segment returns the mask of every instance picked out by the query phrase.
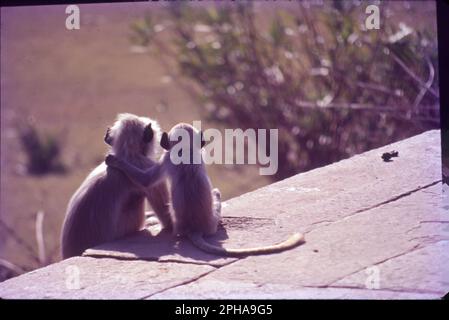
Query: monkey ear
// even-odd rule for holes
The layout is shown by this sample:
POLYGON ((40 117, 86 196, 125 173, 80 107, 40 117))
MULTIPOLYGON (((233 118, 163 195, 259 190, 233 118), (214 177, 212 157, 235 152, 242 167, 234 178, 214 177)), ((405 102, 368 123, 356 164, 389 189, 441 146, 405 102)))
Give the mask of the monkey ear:
POLYGON ((165 132, 163 132, 160 143, 161 147, 168 151, 170 148, 169 140, 168 138, 168 134, 165 132))
POLYGON ((201 143, 201 148, 203 148, 206 144, 206 140, 204 138, 203 133, 204 132, 200 131, 201 143))
POLYGON ((111 128, 109 127, 108 126, 106 133, 104 137, 104 142, 109 145, 112 146, 112 137, 110 135, 111 128))
POLYGON ((146 143, 148 143, 152 141, 154 135, 151 122, 144 128, 143 137, 143 141, 146 143))

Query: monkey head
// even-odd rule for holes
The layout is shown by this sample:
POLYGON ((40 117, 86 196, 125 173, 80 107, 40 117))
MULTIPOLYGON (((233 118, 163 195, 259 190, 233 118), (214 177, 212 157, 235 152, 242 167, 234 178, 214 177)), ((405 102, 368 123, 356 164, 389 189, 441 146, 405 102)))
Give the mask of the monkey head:
POLYGON ((114 154, 132 155, 137 153, 145 155, 152 155, 158 147, 157 142, 160 135, 160 129, 157 122, 149 118, 143 117, 139 117, 135 115, 126 113, 122 114, 119 114, 116 121, 113 126, 108 128, 104 137, 105 143, 111 146, 114 154))
POLYGON ((169 132, 170 133, 163 132, 160 142, 161 147, 168 151, 170 151, 174 145, 182 144, 191 149, 195 148, 195 147, 201 149, 205 146, 206 142, 203 136, 203 133, 195 128, 189 124, 181 123, 174 126, 169 132), (196 140, 200 142, 197 147, 197 144, 193 143, 196 140))
POLYGON ((199 163, 193 159, 201 159, 201 149, 205 146, 206 142, 203 136, 203 133, 187 123, 181 123, 174 126, 168 133, 164 132, 162 135, 160 142, 161 147, 168 151, 175 156, 183 158, 182 163, 199 163))

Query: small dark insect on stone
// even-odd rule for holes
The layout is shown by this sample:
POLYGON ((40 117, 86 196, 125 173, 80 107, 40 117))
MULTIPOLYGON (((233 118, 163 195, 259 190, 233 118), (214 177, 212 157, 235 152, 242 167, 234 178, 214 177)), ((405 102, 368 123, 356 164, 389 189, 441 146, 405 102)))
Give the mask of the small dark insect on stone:
POLYGON ((390 162, 392 157, 398 157, 399 154, 398 151, 389 151, 391 152, 386 152, 382 154, 382 157, 383 161, 388 162, 390 162))

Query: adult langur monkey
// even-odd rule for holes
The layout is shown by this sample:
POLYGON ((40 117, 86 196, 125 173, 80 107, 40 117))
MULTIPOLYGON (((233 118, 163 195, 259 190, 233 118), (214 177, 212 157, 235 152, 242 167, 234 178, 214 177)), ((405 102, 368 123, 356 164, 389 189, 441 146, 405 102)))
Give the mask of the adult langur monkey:
POLYGON ((154 168, 153 181, 149 182, 144 186, 133 183, 123 172, 108 166, 103 162, 90 173, 72 197, 68 205, 66 216, 63 225, 61 241, 62 257, 67 258, 80 255, 88 248, 119 238, 142 229, 145 223, 144 200, 147 198, 161 223, 164 228, 171 229, 172 225, 170 216, 169 197, 167 185, 160 164, 153 159, 159 146, 160 129, 157 122, 149 118, 128 114, 119 114, 113 126, 107 130, 104 141, 112 148, 108 151, 139 169, 154 168))
MULTIPOLYGON (((220 193, 218 189, 212 189, 209 177, 207 175, 200 150, 206 145, 201 132, 198 132, 195 128, 188 124, 181 123, 173 127, 168 134, 164 132, 161 139, 161 146, 167 151, 163 157, 162 165, 169 178, 171 187, 171 199, 173 207, 172 219, 173 225, 173 231, 174 235, 186 236, 200 249, 209 253, 227 256, 241 256, 276 253, 292 248, 304 242, 304 236, 298 232, 294 234, 284 242, 274 245, 254 248, 240 249, 228 249, 210 244, 204 240, 203 235, 211 235, 216 233, 221 216, 221 210, 220 193), (174 154, 182 156, 185 151, 190 152, 182 163, 174 164, 171 158, 174 154), (194 163, 194 158, 199 159, 198 163, 194 163)), ((152 183, 156 171, 155 167, 144 170, 127 161, 110 155, 106 158, 106 163, 123 171, 137 184, 146 186, 152 183)))

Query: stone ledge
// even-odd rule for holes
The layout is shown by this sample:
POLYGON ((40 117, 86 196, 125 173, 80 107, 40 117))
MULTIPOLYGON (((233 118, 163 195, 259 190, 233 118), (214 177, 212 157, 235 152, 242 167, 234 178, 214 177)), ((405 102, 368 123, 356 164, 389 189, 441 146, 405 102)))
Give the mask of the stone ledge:
POLYGON ((230 200, 223 204, 224 227, 208 241, 230 247, 257 246, 281 241, 294 231, 306 232, 306 244, 289 251, 278 254, 239 259, 218 257, 200 252, 187 241, 177 242, 168 235, 153 228, 125 239, 87 250, 82 257, 72 258, 0 283, 0 298, 81 298, 120 299, 229 298, 366 298, 370 299, 439 298, 449 290, 449 190, 443 190, 441 182, 441 148, 439 131, 433 130, 387 146, 364 153, 328 166, 300 174, 230 200), (390 162, 382 162, 382 152, 399 150, 399 157, 390 162), (79 287, 73 288, 70 276, 74 265, 79 271, 79 287), (369 289, 373 274, 379 275, 373 289, 369 289))

